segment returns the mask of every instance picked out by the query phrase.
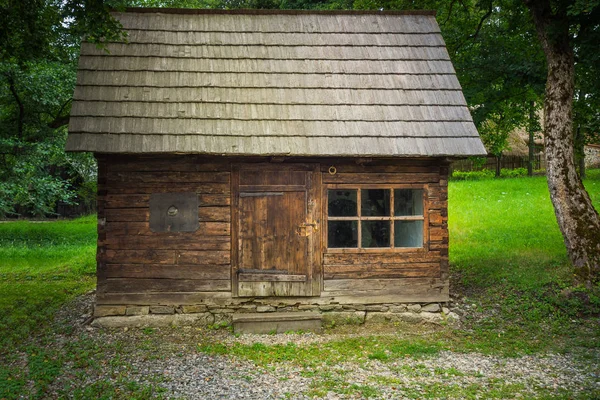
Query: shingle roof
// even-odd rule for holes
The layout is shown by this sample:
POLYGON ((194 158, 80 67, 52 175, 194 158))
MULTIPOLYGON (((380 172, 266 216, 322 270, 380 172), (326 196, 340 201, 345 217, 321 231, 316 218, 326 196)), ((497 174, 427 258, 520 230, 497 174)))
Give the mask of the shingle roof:
POLYGON ((127 43, 109 43, 108 52, 83 42, 69 127, 67 150, 106 153, 162 153, 166 152, 241 155, 341 156, 461 156, 486 154, 477 134, 433 13, 211 12, 204 10, 137 10, 115 14, 128 32, 127 43))

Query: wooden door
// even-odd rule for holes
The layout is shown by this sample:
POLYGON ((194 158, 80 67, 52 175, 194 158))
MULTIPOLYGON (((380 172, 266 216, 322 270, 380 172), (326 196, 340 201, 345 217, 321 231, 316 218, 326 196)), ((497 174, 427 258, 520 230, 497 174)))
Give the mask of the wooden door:
POLYGON ((233 215, 234 245, 234 271, 233 278, 234 295, 245 297, 291 296, 310 296, 319 295, 321 287, 319 247, 319 206, 317 196, 318 192, 318 168, 309 165, 257 164, 244 164, 234 168, 234 211, 233 215))

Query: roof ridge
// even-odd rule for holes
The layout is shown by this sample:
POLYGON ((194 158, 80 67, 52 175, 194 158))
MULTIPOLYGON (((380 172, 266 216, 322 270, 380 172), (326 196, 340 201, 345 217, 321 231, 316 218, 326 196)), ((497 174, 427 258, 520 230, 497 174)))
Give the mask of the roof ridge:
MULTIPOLYGON (((213 14, 236 15, 385 15, 397 16, 406 15, 413 15, 436 16, 436 10, 300 10, 290 9, 286 10, 272 9, 236 9, 232 10, 214 9, 171 8, 156 8, 134 7, 127 7, 124 12, 133 13, 153 13, 176 14, 213 14)), ((120 12, 118 9, 113 11, 120 12)))

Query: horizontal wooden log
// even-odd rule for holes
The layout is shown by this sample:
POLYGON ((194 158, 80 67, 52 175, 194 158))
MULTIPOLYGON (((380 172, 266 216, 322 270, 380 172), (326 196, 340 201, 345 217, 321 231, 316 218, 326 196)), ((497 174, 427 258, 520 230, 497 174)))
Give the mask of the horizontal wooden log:
POLYGON ((231 270, 230 265, 171 265, 149 264, 106 264, 98 268, 98 276, 104 278, 149 278, 172 279, 196 279, 219 280, 231 279, 231 270))
POLYGON ((448 230, 438 226, 431 226, 429 230, 429 238, 431 242, 448 240, 449 234, 448 230))
POLYGON ((171 184, 184 183, 229 183, 230 179, 230 172, 189 172, 167 171, 150 171, 148 172, 112 172, 107 174, 107 178, 109 182, 117 182, 134 184, 139 183, 167 183, 171 184))
POLYGON ((437 225, 441 225, 442 223, 447 221, 447 216, 442 216, 443 212, 439 210, 430 210, 429 215, 429 224, 434 226, 437 225))
POLYGON ((193 192, 201 194, 230 194, 230 184, 226 183, 175 183, 171 184, 159 183, 141 183, 135 184, 124 182, 111 182, 106 186, 110 190, 110 194, 147 194, 158 193, 181 192, 193 192))
POLYGON ((115 208, 113 209, 105 209, 104 215, 106 219, 107 223, 114 222, 144 222, 149 221, 149 208, 115 208))
POLYGON ((320 168, 322 173, 329 175, 329 170, 331 166, 335 167, 337 173, 422 173, 439 174, 439 166, 435 165, 413 165, 409 164, 383 165, 375 165, 377 164, 368 162, 362 165, 358 164, 340 164, 335 162, 331 164, 321 164, 320 168))
POLYGON ((339 291, 391 290, 401 287, 405 287, 411 285, 416 285, 437 288, 441 288, 448 284, 447 283, 435 278, 415 278, 413 279, 365 279, 361 280, 349 279, 341 279, 324 281, 324 291, 328 292, 339 291))
MULTIPOLYGON (((104 198, 105 204, 105 208, 145 208, 149 207, 150 194, 122 194, 118 195, 108 195, 104 198)), ((225 206, 230 205, 230 195, 226 194, 198 194, 199 206, 225 206)))
POLYGON ((217 264, 230 264, 230 251, 180 251, 177 257, 177 264, 196 264, 200 265, 217 264))
POLYGON ((442 299, 448 300, 448 282, 437 278, 405 278, 403 279, 364 279, 360 280, 352 279, 347 279, 325 280, 322 297, 337 296, 351 296, 355 298, 361 297, 378 296, 390 296, 390 298, 396 298, 395 302, 413 302, 430 301, 431 298, 442 299))
POLYGON ((356 295, 333 295, 327 292, 322 292, 322 298, 334 303, 345 304, 363 304, 398 303, 437 303, 449 301, 449 293, 448 289, 437 290, 433 290, 429 288, 424 288, 419 293, 411 293, 407 292, 401 293, 397 291, 388 292, 382 291, 363 293, 356 295))
POLYGON ((238 276, 238 281, 241 282, 304 282, 308 279, 306 275, 282 274, 269 274, 247 273, 240 273, 238 276))
POLYGON ((430 277, 440 277, 440 262, 436 263, 402 264, 390 264, 376 265, 372 264, 362 265, 328 265, 324 266, 324 279, 353 279, 376 278, 397 278, 430 277))
POLYGON ((199 207, 199 221, 204 222, 229 222, 231 219, 231 207, 199 207))
POLYGON ((432 252, 424 253, 405 253, 401 252, 399 253, 376 254, 362 253, 326 253, 323 257, 323 265, 363 265, 372 264, 376 265, 399 264, 430 263, 435 263, 439 261, 439 253, 432 252))
POLYGON ((369 279, 373 278, 384 279, 411 278, 417 278, 432 277, 430 278, 440 277, 440 270, 439 265, 436 268, 422 269, 423 268, 396 270, 387 270, 385 269, 373 271, 359 271, 337 272, 325 272, 324 277, 325 280, 341 279, 369 279))
POLYGON ((105 293, 142 293, 165 292, 191 292, 214 291, 227 291, 231 290, 231 280, 207 280, 203 279, 199 280, 193 279, 145 279, 115 278, 104 280, 98 283, 98 292, 105 293))
POLYGON ((439 174, 435 173, 337 173, 333 175, 329 174, 323 174, 322 179, 323 183, 339 184, 343 183, 348 184, 411 184, 435 182, 439 180, 439 174))
POLYGON ((430 242, 429 247, 430 250, 435 251, 440 251, 441 256, 442 255, 447 255, 449 246, 448 241, 444 242, 430 242))
POLYGON ((217 163, 214 159, 207 162, 200 156, 188 156, 180 155, 178 156, 170 156, 162 157, 158 156, 146 157, 138 157, 135 161, 131 162, 131 156, 128 160, 112 158, 107 165, 107 173, 132 172, 169 172, 173 171, 180 172, 226 172, 230 170, 230 163, 226 160, 217 163))
POLYGON ((110 235, 103 243, 110 249, 136 250, 153 249, 161 250, 165 249, 172 250, 230 250, 231 246, 231 241, 230 237, 224 236, 208 236, 202 237, 188 236, 166 233, 163 233, 151 236, 138 236, 130 235, 118 236, 110 235))
MULTIPOLYGON (((141 235, 145 236, 162 235, 165 233, 151 232, 148 222, 108 222, 104 228, 107 234, 114 236, 131 235, 141 235)), ((200 222, 198 231, 190 232, 169 233, 169 235, 176 235, 183 238, 201 238, 207 236, 230 236, 230 222, 200 222)))
MULTIPOLYGON (((142 222, 149 221, 150 213, 149 208, 116 208, 112 209, 105 209, 105 217, 107 222, 142 222)), ((231 208, 228 206, 217 206, 213 207, 198 207, 198 217, 200 222, 229 222, 231 219, 231 208)))
POLYGON ((96 304, 103 305, 113 304, 116 305, 184 305, 208 303, 208 304, 223 303, 230 302, 232 296, 230 291, 218 292, 214 290, 209 292, 197 292, 175 293, 171 292, 159 293, 97 293, 96 298, 96 304))
POLYGON ((174 250, 157 250, 153 249, 141 250, 116 250, 106 249, 105 259, 106 263, 140 264, 152 263, 155 264, 177 264, 177 258, 178 252, 174 250))

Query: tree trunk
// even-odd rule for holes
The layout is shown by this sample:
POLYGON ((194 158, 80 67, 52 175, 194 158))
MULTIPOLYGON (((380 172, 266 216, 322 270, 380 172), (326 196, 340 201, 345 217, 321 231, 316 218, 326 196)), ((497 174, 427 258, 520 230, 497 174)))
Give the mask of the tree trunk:
POLYGON ((577 276, 581 282, 589 285, 600 280, 600 219, 577 173, 574 158, 573 125, 572 110, 574 91, 574 56, 569 40, 569 23, 565 7, 553 13, 548 0, 524 0, 532 14, 536 29, 547 59, 548 71, 544 109, 545 142, 547 159, 547 181, 558 224, 564 239, 568 254, 577 276))
POLYGON ((575 146, 575 160, 578 167, 578 171, 580 179, 585 179, 586 175, 585 166, 585 137, 580 125, 578 125, 575 134, 575 140, 574 138, 575 146))
POLYGON ((535 137, 534 126, 535 126, 534 122, 535 114, 534 104, 533 100, 530 104, 529 116, 528 133, 529 138, 528 149, 529 150, 528 155, 528 161, 527 166, 528 172, 528 176, 533 176, 534 152, 535 143, 534 142, 535 137))
POLYGON ((500 155, 496 155, 496 168, 495 175, 498 179, 501 175, 501 163, 502 153, 498 154, 500 155))

